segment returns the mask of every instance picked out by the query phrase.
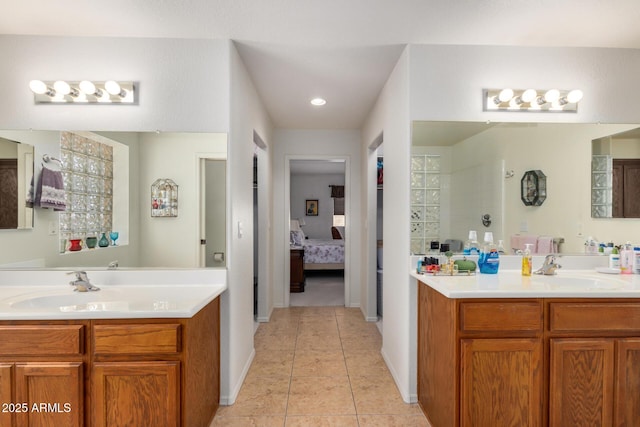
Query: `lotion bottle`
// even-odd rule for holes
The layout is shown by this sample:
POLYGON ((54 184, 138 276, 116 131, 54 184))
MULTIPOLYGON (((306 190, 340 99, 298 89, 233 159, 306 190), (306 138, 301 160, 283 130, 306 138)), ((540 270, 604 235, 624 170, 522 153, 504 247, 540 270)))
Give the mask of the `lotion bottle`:
POLYGON ((522 256, 522 276, 531 276, 532 272, 532 257, 531 248, 532 244, 525 244, 525 249, 522 256))
POLYGON ((633 273, 636 274, 640 274, 640 246, 636 245, 634 248, 634 255, 633 260, 634 258, 633 265, 633 273))
POLYGON ((620 255, 620 268, 622 274, 632 274, 633 270, 634 258, 634 253, 633 248, 630 242, 628 242, 621 248, 620 255))
POLYGON ((610 255, 609 256, 609 268, 614 269, 620 269, 620 255, 618 251, 617 247, 614 246, 610 255))

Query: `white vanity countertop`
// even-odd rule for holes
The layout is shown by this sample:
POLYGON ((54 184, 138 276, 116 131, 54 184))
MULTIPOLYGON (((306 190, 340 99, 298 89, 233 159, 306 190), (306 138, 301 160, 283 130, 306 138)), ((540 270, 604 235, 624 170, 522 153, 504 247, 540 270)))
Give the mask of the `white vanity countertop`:
POLYGON ((101 289, 94 292, 74 292, 69 282, 76 278, 67 274, 69 270, 24 270, 0 271, 0 320, 39 320, 94 319, 157 318, 190 318, 227 289, 226 269, 150 269, 86 270, 91 283, 101 289))
POLYGON ((424 283, 448 298, 640 298, 640 275, 630 274, 602 274, 592 270, 573 270, 559 269, 557 275, 550 276, 540 275, 522 276, 520 270, 501 270, 496 275, 479 273, 469 276, 437 276, 426 274, 418 274, 414 271, 409 272, 411 276, 424 283))

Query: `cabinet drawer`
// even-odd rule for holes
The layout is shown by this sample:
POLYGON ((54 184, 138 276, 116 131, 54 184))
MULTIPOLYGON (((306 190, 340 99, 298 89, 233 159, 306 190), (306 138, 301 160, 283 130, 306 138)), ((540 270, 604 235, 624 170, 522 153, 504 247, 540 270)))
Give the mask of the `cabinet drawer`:
POLYGON ((549 327, 551 332, 574 331, 616 331, 621 332, 636 331, 640 331, 640 303, 626 303, 622 302, 606 303, 559 303, 550 303, 549 308, 549 327))
POLYGON ((140 354, 163 353, 170 353, 174 354, 180 352, 181 346, 181 324, 136 324, 102 325, 98 324, 93 326, 94 353, 106 355, 109 354, 140 354))
POLYGON ((460 329, 462 333, 481 332, 520 332, 533 333, 542 331, 543 320, 541 303, 537 302, 464 302, 460 304, 460 329))
POLYGON ((0 355, 5 356, 12 356, 19 355, 28 356, 51 355, 75 355, 84 353, 84 325, 8 325, 6 326, 0 326, 0 355))

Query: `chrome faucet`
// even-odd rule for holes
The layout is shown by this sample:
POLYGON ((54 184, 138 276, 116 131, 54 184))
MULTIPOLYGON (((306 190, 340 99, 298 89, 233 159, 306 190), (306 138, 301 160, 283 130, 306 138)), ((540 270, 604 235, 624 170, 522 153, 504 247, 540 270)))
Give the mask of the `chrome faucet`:
POLYGON ((118 259, 109 263, 107 268, 109 269, 107 270, 112 270, 116 269, 119 265, 118 259))
POLYGON ((90 283, 90 281, 85 271, 74 271, 66 274, 76 274, 76 280, 69 282, 70 285, 75 287, 74 291, 79 292, 99 291, 100 288, 90 283))
POLYGON ((548 275, 555 275, 557 269, 561 268, 561 265, 556 263, 556 254, 548 254, 545 258, 543 264, 541 268, 535 271, 535 274, 548 275))

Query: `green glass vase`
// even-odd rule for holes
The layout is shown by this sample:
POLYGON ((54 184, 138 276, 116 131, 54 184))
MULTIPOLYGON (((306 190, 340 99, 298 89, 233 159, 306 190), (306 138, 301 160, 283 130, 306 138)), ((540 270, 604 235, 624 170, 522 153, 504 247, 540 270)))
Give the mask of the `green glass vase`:
POLYGON ((107 237, 106 238, 106 233, 102 233, 102 235, 98 243, 98 246, 101 247, 108 247, 109 245, 109 241, 107 237))

